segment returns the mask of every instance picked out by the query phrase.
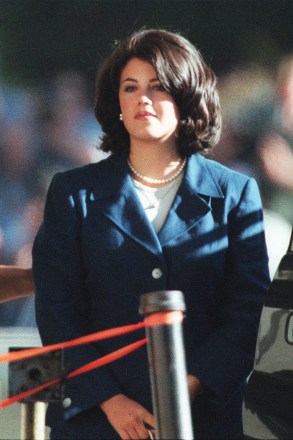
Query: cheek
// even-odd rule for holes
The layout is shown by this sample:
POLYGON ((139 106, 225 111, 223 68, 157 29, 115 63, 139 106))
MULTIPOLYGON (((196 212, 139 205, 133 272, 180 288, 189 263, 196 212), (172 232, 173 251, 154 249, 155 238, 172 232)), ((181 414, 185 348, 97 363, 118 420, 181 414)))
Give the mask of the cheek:
POLYGON ((179 111, 177 107, 174 103, 170 102, 168 102, 167 104, 166 102, 164 113, 171 123, 172 120, 173 124, 175 122, 179 123, 180 117, 179 111))
POLYGON ((132 100, 127 97, 123 97, 119 98, 120 105, 120 109, 124 116, 124 117, 128 117, 126 116, 131 113, 131 107, 132 109, 131 101, 132 100))
POLYGON ((180 118, 180 113, 178 107, 175 102, 173 98, 170 96, 167 97, 169 98, 162 100, 161 105, 162 105, 162 109, 166 115, 167 115, 173 119, 177 119, 179 122, 180 118))

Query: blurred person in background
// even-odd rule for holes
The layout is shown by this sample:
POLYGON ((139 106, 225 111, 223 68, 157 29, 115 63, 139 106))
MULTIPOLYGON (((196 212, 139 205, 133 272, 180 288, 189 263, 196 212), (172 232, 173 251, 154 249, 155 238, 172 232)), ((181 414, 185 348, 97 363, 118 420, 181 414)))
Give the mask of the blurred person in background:
POLYGON ((276 85, 276 96, 273 109, 271 123, 269 128, 265 134, 258 139, 256 147, 264 182, 265 189, 266 205, 275 212, 281 213, 293 225, 293 54, 282 58, 278 67, 276 85))
MULTIPOLYGON (((85 77, 74 71, 64 71, 57 75, 52 81, 29 88, 22 88, 0 85, 0 120, 1 124, 0 139, 0 182, 1 186, 0 201, 1 261, 3 265, 12 265, 27 268, 31 267, 31 252, 33 241, 40 224, 43 213, 44 197, 51 177, 56 172, 86 163, 99 160, 107 155, 97 148, 100 143, 101 130, 92 112, 88 93, 89 85, 85 77)), ((0 326, 34 326, 34 296, 27 298, 20 298, 18 302, 0 304, 0 326)))
POLYGON ((259 173, 259 165, 256 153, 256 140, 270 129, 271 117, 275 91, 274 84, 270 73, 262 67, 255 65, 249 65, 247 66, 235 66, 231 71, 227 73, 219 79, 219 90, 221 97, 221 106, 223 118, 223 132, 219 143, 212 153, 213 157, 220 162, 231 168, 242 172, 261 180, 261 176, 259 173))
MULTIPOLYGON (((38 183, 36 177, 37 163, 36 159, 37 155, 35 105, 34 94, 18 88, 3 87, 2 92, 0 147, 1 160, 0 165, 0 182, 1 186, 0 201, 0 226, 2 234, 0 281, 1 286, 0 303, 0 327, 21 326, 35 326, 34 311, 34 289, 31 268, 31 248, 34 237, 30 236, 31 244, 26 258, 17 258, 18 251, 28 242, 29 237, 27 233, 32 227, 33 221, 25 216, 25 212, 32 199, 39 190, 38 183), (19 301, 7 301, 17 297, 19 301)), ((36 222, 39 216, 35 215, 36 222)))
POLYGON ((36 175, 36 165, 34 152, 32 147, 33 143, 31 132, 31 128, 23 121, 11 121, 2 127, 2 134, 0 144, 1 157, 0 174, 0 182, 2 190, 0 196, 0 224, 2 228, 4 236, 4 242, 5 262, 8 264, 13 264, 18 249, 22 244, 25 237, 23 233, 23 229, 25 225, 25 219, 23 219, 23 213, 37 188, 36 175))
MULTIPOLYGON (((97 79, 95 113, 104 133, 102 150, 113 154, 103 161, 57 174, 53 177, 47 196, 43 225, 38 232, 33 249, 33 267, 36 286, 36 313, 39 330, 44 344, 73 339, 89 333, 137 322, 139 298, 142 293, 158 290, 180 290, 184 293, 187 309, 184 330, 190 396, 196 439, 242 439, 242 399, 247 377, 252 369, 257 330, 264 297, 270 283, 263 226, 261 199, 255 180, 203 157, 218 140, 221 129, 221 117, 215 75, 192 44, 180 35, 161 30, 142 30, 122 41, 101 67, 97 79)), ((148 429, 154 427, 147 352, 145 347, 127 357, 66 382, 64 402, 50 405, 46 416, 52 439, 127 439, 148 438, 148 429)), ((115 338, 65 351, 65 363, 74 369, 120 347, 122 342, 115 338)), ((123 336, 124 345, 137 340, 138 335, 123 336)))
POLYGON ((77 71, 62 71, 53 80, 41 85, 26 89, 16 88, 0 85, 0 117, 1 121, 0 142, 0 182, 2 190, 0 196, 0 225, 3 235, 2 259, 5 264, 21 263, 19 253, 24 254, 21 250, 27 243, 33 239, 34 226, 39 220, 43 209, 42 200, 52 176, 55 172, 67 169, 91 162, 95 162, 106 156, 98 147, 100 143, 101 129, 93 114, 89 96, 89 85, 85 77, 77 71))
POLYGON ((219 144, 213 151, 213 157, 220 162, 231 168, 245 173, 256 178, 260 186, 261 195, 264 208, 265 233, 269 256, 270 275, 272 279, 281 259, 287 251, 291 234, 293 209, 291 184, 293 175, 292 170, 293 162, 292 151, 288 141, 290 129, 293 125, 288 124, 288 118, 292 118, 292 58, 290 57, 280 63, 280 72, 278 82, 274 81, 271 72, 264 68, 256 65, 237 67, 220 79, 219 85, 223 117, 223 134, 219 144), (280 137, 280 120, 286 121, 286 140, 280 137), (286 105, 280 109, 281 102, 286 105), (282 114, 287 116, 281 119, 282 114))
POLYGON ((264 203, 267 208, 264 212, 265 214, 265 224, 266 236, 270 261, 270 268, 271 276, 273 277, 282 256, 287 252, 293 223, 293 55, 291 54, 282 58, 278 66, 276 84, 276 91, 270 126, 265 134, 256 141, 256 153, 260 163, 260 173, 262 176, 262 188, 264 203))
POLYGON ((49 169, 53 173, 58 170, 72 168, 86 163, 95 162, 106 156, 103 152, 97 148, 101 141, 101 129, 93 114, 89 98, 89 87, 88 83, 81 73, 74 71, 65 71, 59 73, 47 86, 44 91, 43 116, 41 123, 41 127, 42 147, 40 151, 40 165, 49 169))

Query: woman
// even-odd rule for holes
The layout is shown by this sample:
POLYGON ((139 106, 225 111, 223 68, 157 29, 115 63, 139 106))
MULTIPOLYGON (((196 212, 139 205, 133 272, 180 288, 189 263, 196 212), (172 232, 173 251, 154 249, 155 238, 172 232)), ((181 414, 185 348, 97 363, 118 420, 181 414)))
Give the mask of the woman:
MULTIPOLYGON (((245 380, 252 368, 256 336, 261 308, 269 282, 260 197, 255 181, 205 158, 199 153, 207 151, 219 138, 221 122, 215 76, 193 45, 180 35, 161 30, 144 30, 134 34, 119 44, 102 66, 98 74, 95 113, 104 133, 102 149, 112 153, 106 160, 57 175, 53 179, 47 196, 44 223, 36 239, 33 252, 36 293, 37 320, 44 345, 70 339, 96 331, 137 322, 140 295, 146 292, 169 289, 184 291, 187 308, 185 323, 185 343, 189 384, 196 438, 211 439, 237 439, 242 437, 241 404, 245 380)), ((146 350, 140 349, 129 356, 66 383, 63 406, 50 406, 47 419, 53 439, 148 438, 148 428, 154 427, 146 350)), ((120 340, 112 339, 93 345, 65 351, 65 363, 74 369, 139 338, 133 334, 120 340)))

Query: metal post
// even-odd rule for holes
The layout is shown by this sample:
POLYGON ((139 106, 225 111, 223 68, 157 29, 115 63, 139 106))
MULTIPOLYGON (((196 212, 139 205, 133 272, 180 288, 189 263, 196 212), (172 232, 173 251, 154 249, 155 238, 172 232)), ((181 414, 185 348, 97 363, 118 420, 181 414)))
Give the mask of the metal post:
POLYGON ((156 317, 164 315, 164 324, 146 327, 146 333, 148 340, 148 353, 154 410, 156 425, 156 438, 161 439, 181 439, 188 440, 193 439, 193 434, 189 394, 187 382, 187 377, 183 339, 182 328, 183 311, 185 311, 185 304, 182 292, 178 291, 159 291, 145 294, 141 296, 140 303, 140 313, 145 316, 145 322, 150 323, 156 319, 156 317), (172 319, 175 310, 179 315, 182 319, 172 319))
POLYGON ((21 403, 21 440, 45 440, 45 422, 46 402, 29 402, 27 403, 21 403))

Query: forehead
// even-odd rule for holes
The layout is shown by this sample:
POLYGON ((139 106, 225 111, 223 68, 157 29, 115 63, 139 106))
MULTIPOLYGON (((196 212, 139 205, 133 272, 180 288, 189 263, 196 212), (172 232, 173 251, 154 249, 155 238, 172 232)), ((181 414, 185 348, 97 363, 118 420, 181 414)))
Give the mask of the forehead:
POLYGON ((132 79, 137 80, 146 78, 151 79, 157 78, 157 73, 155 69, 149 62, 142 60, 138 58, 131 58, 127 63, 122 70, 120 78, 120 81, 124 81, 128 79, 132 79))

